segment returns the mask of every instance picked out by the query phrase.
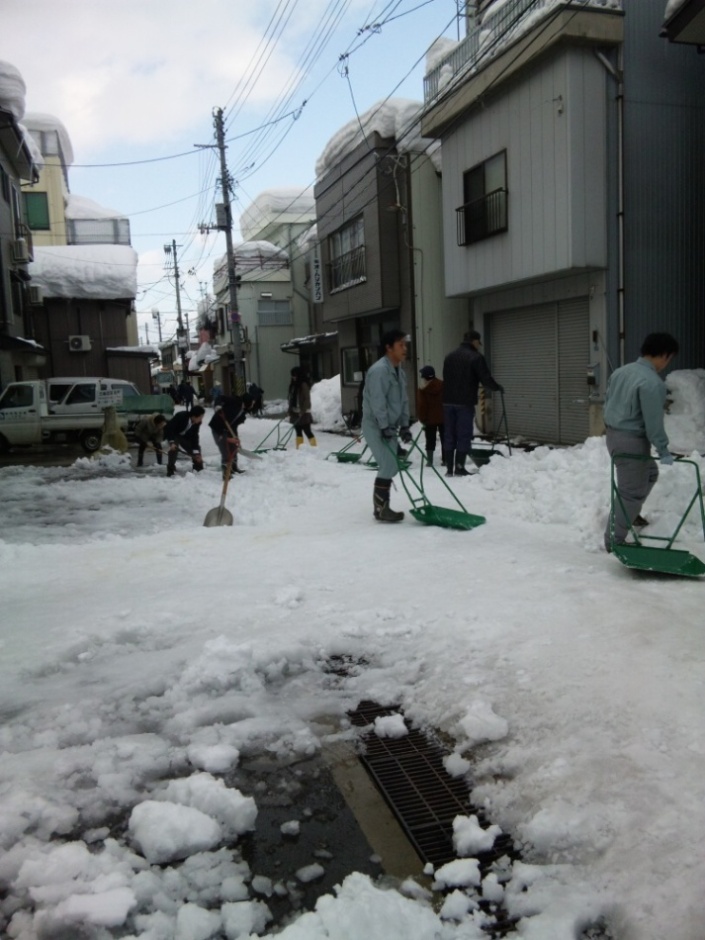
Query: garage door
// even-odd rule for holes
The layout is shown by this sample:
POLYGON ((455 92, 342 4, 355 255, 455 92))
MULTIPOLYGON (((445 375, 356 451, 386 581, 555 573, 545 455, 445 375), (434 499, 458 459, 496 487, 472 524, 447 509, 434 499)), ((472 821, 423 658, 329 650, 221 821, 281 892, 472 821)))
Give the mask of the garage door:
MULTIPOLYGON (((494 313, 489 319, 488 337, 492 371, 498 382, 505 386, 505 400, 510 433, 533 441, 558 444, 572 444, 584 441, 588 435, 589 423, 586 377, 586 367, 589 361, 589 315, 587 298, 494 313)), ((500 414, 496 407, 494 417, 496 432, 500 414)))

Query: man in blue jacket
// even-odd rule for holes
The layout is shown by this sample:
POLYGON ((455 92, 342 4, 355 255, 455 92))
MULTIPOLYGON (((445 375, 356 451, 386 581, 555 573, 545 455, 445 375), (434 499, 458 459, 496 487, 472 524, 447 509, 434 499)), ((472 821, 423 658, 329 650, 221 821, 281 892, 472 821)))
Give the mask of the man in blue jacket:
POLYGON ((471 448, 474 429, 475 407, 478 401, 479 385, 503 393, 503 388, 492 376, 486 361, 480 350, 481 334, 474 330, 466 333, 460 346, 445 357, 443 371, 444 442, 446 453, 447 476, 469 476, 465 466, 466 458, 471 448))
MULTIPOLYGON (((604 420, 606 428, 606 446, 612 458, 617 454, 628 454, 650 459, 615 458, 617 492, 620 498, 615 500, 613 544, 623 544, 631 525, 637 518, 643 505, 657 480, 659 473, 657 464, 650 456, 652 445, 657 452, 661 463, 665 465, 675 462, 668 449, 668 439, 664 427, 664 408, 667 394, 665 385, 658 374, 668 366, 680 348, 677 340, 668 333, 652 333, 647 336, 642 344, 640 357, 634 362, 615 370, 608 381, 604 410, 604 420)), ((605 548, 609 553, 612 544, 609 518, 604 536, 605 548)))
POLYGON ((374 518, 382 522, 400 522, 405 513, 393 511, 389 505, 392 478, 399 472, 397 456, 398 437, 405 443, 411 443, 410 420, 406 377, 402 367, 407 355, 407 336, 400 330, 390 330, 382 339, 385 353, 366 373, 362 404, 363 412, 361 426, 364 437, 378 465, 378 474, 374 483, 373 504, 374 518))

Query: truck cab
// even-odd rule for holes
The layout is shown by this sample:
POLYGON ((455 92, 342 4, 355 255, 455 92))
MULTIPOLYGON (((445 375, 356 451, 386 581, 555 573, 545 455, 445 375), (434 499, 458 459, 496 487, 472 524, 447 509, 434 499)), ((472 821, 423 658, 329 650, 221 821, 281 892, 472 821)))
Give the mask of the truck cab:
POLYGON ((95 377, 78 378, 74 377, 63 378, 59 377, 47 380, 48 406, 48 413, 59 415, 102 413, 103 409, 109 405, 120 407, 128 403, 128 398, 140 396, 140 390, 133 384, 124 380, 95 377))

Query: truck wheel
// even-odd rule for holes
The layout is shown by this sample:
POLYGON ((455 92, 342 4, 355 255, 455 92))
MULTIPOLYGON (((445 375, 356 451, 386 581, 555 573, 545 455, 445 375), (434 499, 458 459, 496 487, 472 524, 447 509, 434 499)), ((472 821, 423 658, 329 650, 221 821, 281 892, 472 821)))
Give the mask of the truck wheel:
POLYGON ((102 437, 102 431, 98 429, 83 430, 78 438, 82 446, 87 453, 94 453, 99 449, 102 437))
POLYGON ((5 437, 0 433, 0 454, 8 454, 10 451, 10 447, 9 443, 5 437))

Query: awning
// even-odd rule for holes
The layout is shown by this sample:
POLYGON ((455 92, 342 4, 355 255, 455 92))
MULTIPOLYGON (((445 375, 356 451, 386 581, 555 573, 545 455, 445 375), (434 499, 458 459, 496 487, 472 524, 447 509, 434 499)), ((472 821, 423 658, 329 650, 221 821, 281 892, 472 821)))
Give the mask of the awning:
POLYGON ((676 7, 675 11, 664 24, 661 30, 661 36, 674 43, 680 43, 696 45, 700 48, 705 48, 705 0, 683 0, 682 4, 676 7))
POLYGON ((281 350, 285 352, 296 353, 302 349, 313 349, 318 348, 332 344, 337 339, 338 331, 315 334, 290 340, 280 345, 281 350))
POLYGON ((0 349, 1 349, 42 356, 47 356, 46 349, 36 342, 19 337, 12 336, 5 334, 0 334, 0 349))

